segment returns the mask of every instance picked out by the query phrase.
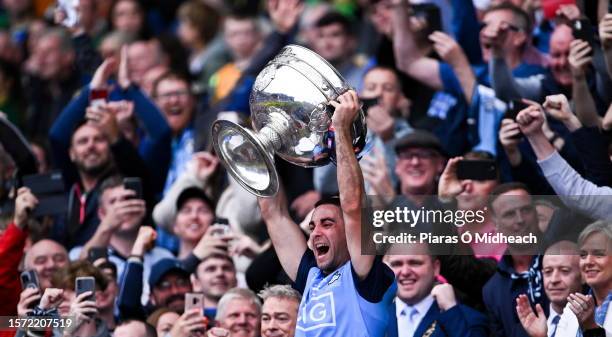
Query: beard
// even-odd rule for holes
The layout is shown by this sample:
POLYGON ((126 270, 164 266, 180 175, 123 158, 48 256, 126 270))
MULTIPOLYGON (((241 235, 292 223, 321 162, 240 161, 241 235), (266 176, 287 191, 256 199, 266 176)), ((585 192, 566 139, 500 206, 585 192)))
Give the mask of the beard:
POLYGON ((96 177, 100 176, 111 168, 112 164, 111 160, 106 160, 96 165, 88 166, 84 162, 80 161, 76 161, 74 162, 79 172, 91 177, 96 177))

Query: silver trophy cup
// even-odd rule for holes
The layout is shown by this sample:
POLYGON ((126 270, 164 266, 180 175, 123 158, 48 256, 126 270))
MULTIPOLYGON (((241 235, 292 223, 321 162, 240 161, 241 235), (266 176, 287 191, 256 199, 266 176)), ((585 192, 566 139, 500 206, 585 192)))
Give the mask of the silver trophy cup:
MULTIPOLYGON (((330 118, 334 109, 329 103, 351 88, 334 67, 313 51, 297 45, 288 45, 262 70, 256 79, 250 97, 251 118, 253 130, 225 120, 217 120, 212 127, 212 139, 214 148, 222 163, 231 175, 246 189, 257 196, 268 197, 276 194, 279 187, 279 179, 274 163, 274 154, 287 161, 299 166, 308 167, 322 166, 335 161, 335 137, 330 118)), ((356 156, 365 148, 366 131, 365 117, 361 109, 352 127, 353 145, 356 156)))

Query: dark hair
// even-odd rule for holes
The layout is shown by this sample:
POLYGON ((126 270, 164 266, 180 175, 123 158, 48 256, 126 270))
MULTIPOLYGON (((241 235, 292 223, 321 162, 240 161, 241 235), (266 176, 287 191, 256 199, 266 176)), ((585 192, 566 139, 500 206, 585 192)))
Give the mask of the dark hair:
POLYGON ((531 19, 528 13, 527 13, 521 8, 509 2, 503 2, 484 11, 484 15, 488 15, 486 14, 497 11, 506 10, 512 12, 513 16, 519 20, 522 26, 520 28, 528 35, 530 35, 532 26, 531 19))
POLYGON ((335 24, 339 24, 342 26, 344 33, 348 35, 352 35, 351 23, 346 17, 339 13, 334 11, 330 11, 325 14, 315 22, 314 26, 317 28, 328 26, 335 24))
POLYGON ((112 25, 114 24, 114 17, 116 9, 119 3, 124 2, 130 2, 135 4, 140 15, 142 19, 141 26, 137 34, 138 34, 137 38, 145 38, 143 39, 149 38, 151 34, 148 30, 146 12, 142 2, 138 0, 114 0, 110 10, 108 14, 109 16, 107 21, 112 25))
POLYGON ((206 4, 205 2, 197 0, 192 0, 182 4, 179 8, 177 15, 180 21, 184 21, 194 26, 203 42, 206 44, 214 38, 218 31, 221 20, 219 13, 212 7, 206 4))
POLYGON ((510 191, 517 190, 523 190, 529 194, 531 194, 529 189, 527 185, 523 183, 519 182, 511 182, 509 183, 501 184, 497 186, 491 191, 489 201, 489 209, 494 212, 493 206, 492 205, 498 197, 510 191))
POLYGON ((51 281, 52 286, 56 288, 73 290, 75 287, 76 278, 79 277, 89 276, 94 277, 97 290, 105 291, 109 282, 106 276, 96 267, 87 260, 79 260, 70 263, 65 267, 57 270, 53 275, 51 281))
POLYGON ((191 94, 191 83, 188 77, 182 75, 176 72, 170 71, 168 71, 161 76, 154 82, 152 90, 152 96, 155 98, 158 94, 158 87, 160 83, 166 80, 175 80, 184 82, 187 86, 187 87, 191 94))
POLYGON ((341 204, 339 196, 333 196, 331 197, 325 197, 316 202, 314 208, 316 208, 323 205, 334 205, 340 208, 342 207, 341 204))
POLYGON ((75 133, 82 127, 86 125, 88 122, 89 121, 85 118, 83 118, 76 123, 72 129, 70 134, 71 136, 70 140, 70 144, 72 147, 72 141, 73 143, 75 133))
MULTIPOLYGON (((204 256, 197 266, 198 267, 203 263, 208 260, 211 259, 219 259, 224 260, 230 263, 235 272, 236 268, 234 262, 234 261, 231 256, 224 254, 215 253, 204 256)), ((198 278, 197 267, 193 274, 196 279, 198 278)))
POLYGON ((100 204, 100 202, 105 191, 109 189, 115 188, 123 185, 123 180, 122 176, 118 175, 111 175, 103 180, 99 188, 99 196, 98 200, 100 204))

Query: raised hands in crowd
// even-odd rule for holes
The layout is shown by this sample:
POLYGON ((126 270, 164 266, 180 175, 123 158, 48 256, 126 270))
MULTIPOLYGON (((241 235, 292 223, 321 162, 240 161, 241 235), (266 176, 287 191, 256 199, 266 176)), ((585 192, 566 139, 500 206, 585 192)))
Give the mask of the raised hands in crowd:
POLYGON ((418 337, 561 337, 553 318, 557 314, 570 336, 603 336, 612 329, 612 260, 610 256, 612 188, 612 5, 610 0, 582 0, 561 4, 549 0, 497 1, 458 0, 438 1, 376 0, 324 1, 280 0, 252 1, 207 1, 67 0, 56 3, 5 1, 0 12, 0 317, 72 318, 69 329, 17 329, 17 336, 126 337, 297 337, 352 335, 418 337), (244 175, 263 172, 257 153, 237 135, 211 140, 211 124, 226 116, 257 132, 264 124, 300 130, 301 146, 321 135, 338 160, 332 165, 314 168, 282 163, 286 149, 293 134, 283 132, 275 161, 281 190, 271 198, 252 195, 235 179, 226 158, 215 152, 212 140, 247 159, 238 166, 244 175), (531 245, 510 241, 469 245, 462 255, 438 255, 436 238, 407 244, 393 242, 413 230, 430 230, 427 223, 393 227, 383 244, 371 245, 365 208, 393 207, 411 214, 454 214, 452 232, 496 239, 533 234, 539 242, 531 245), (365 119, 369 151, 353 151, 355 119, 365 119), (459 224, 458 213, 487 208, 482 223, 459 224), (329 110, 326 128, 314 131, 312 110, 324 106, 329 110), (33 175, 19 161, 25 153, 48 167, 33 175), (487 174, 462 174, 468 160, 489 165, 487 174), (94 288, 81 293, 76 284, 79 277, 94 277, 94 288), (290 44, 305 46, 323 58, 314 67, 301 49, 290 44), (562 243, 571 253, 566 256, 548 249, 562 243), (367 253, 373 245, 382 258, 367 253), (62 206, 39 216, 37 211, 62 206), (311 75, 326 77, 320 84, 311 75), (314 93, 302 84, 315 85, 314 93))

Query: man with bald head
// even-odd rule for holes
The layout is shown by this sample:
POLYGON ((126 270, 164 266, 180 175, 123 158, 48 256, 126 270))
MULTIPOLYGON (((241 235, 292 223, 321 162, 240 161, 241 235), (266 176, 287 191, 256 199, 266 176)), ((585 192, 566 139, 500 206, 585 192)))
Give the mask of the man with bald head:
POLYGON ((19 298, 19 302, 17 306, 17 312, 19 316, 27 315, 30 310, 40 300, 45 289, 52 287, 51 280, 54 273, 59 269, 68 265, 69 261, 67 251, 63 246, 52 240, 44 239, 32 245, 25 255, 24 262, 24 270, 31 270, 36 271, 41 289, 27 288, 22 290, 19 298))
POLYGON ((37 272, 42 290, 51 286, 51 277, 55 271, 67 265, 68 261, 68 255, 66 250, 62 245, 52 240, 44 239, 32 245, 25 255, 24 264, 24 269, 27 270, 31 269, 37 272))

